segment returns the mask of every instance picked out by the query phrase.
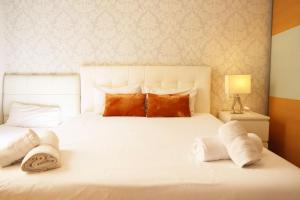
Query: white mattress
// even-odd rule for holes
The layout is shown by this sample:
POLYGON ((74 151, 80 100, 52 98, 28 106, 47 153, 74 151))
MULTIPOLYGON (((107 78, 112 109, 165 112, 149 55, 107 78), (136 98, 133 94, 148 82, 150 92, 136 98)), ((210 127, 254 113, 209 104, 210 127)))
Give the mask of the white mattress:
MULTIPOLYGON (((209 114, 201 114, 188 118, 141 118, 111 117, 103 118, 94 114, 84 114, 68 122, 56 129, 61 144, 63 167, 59 169, 42 173, 28 174, 21 171, 18 165, 6 168, 0 169, 0 199, 97 199, 105 199, 109 200, 122 199, 129 200, 156 199, 172 200, 181 199, 286 199, 300 199, 300 172, 298 168, 264 148, 262 160, 256 165, 241 169, 230 161, 224 161, 201 163, 196 163, 191 153, 192 147, 195 137, 199 136, 216 134, 218 128, 222 123, 209 114)), ((24 129, 0 126, 0 141, 10 133, 21 134, 24 129)))

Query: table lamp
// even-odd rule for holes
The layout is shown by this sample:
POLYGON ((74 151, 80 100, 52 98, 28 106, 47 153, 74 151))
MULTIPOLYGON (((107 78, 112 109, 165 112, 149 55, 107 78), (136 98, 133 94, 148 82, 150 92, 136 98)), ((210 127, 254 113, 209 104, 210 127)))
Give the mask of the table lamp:
POLYGON ((251 93, 251 75, 226 75, 225 78, 225 93, 229 95, 233 95, 234 100, 231 108, 231 113, 236 114, 242 114, 244 111, 240 96, 240 94, 247 94, 251 93), (237 105, 237 109, 236 107, 237 105))

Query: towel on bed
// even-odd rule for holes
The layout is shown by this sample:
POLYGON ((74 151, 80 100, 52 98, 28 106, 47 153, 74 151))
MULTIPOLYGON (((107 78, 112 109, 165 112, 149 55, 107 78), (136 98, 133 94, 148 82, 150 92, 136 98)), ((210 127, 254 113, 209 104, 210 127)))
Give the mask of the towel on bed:
POLYGON ((24 171, 31 172, 39 172, 57 168, 61 166, 60 156, 59 145, 59 141, 56 135, 51 131, 47 131, 40 139, 40 144, 39 146, 34 148, 30 151, 28 153, 23 160, 21 165, 21 169, 24 171))
MULTIPOLYGON (((211 137, 204 137, 196 138, 194 144, 193 152, 197 161, 207 162, 208 161, 225 160, 230 159, 230 157, 225 146, 218 137, 214 136, 209 136, 211 137)), ((262 140, 255 134, 253 133, 247 133, 248 137, 251 139, 252 145, 253 145, 257 148, 259 152, 262 152, 263 146, 262 140)))
POLYGON ((255 145, 259 152, 262 152, 263 148, 263 143, 260 137, 254 133, 248 133, 248 137, 251 138, 251 139, 253 143, 253 145, 255 145))
POLYGON ((247 131, 241 123, 242 122, 236 121, 231 121, 222 125, 219 129, 219 134, 218 134, 221 140, 226 147, 233 141, 236 137, 244 135, 247 135, 247 131))
POLYGON ((23 158, 30 150, 38 145, 39 145, 40 141, 38 136, 35 132, 28 128, 28 132, 23 136, 17 139, 4 148, 0 150, 0 166, 3 167, 8 166, 23 158))
POLYGON ((218 135, 222 142, 225 146, 231 159, 235 163, 239 166, 242 167, 253 164, 254 163, 260 160, 261 156, 261 150, 262 150, 260 138, 256 138, 256 137, 250 134, 250 138, 248 135, 245 128, 242 126, 240 122, 236 121, 232 121, 223 125, 219 128, 219 132, 218 135))
POLYGON ((261 153, 259 149, 257 148, 256 141, 252 140, 250 137, 246 136, 240 136, 236 138, 235 138, 233 142, 229 145, 228 152, 232 161, 238 165, 238 166, 242 167, 250 165, 260 160, 261 158, 261 153))
POLYGON ((219 160, 230 159, 226 148, 219 138, 215 136, 210 136, 212 137, 208 137, 196 138, 194 145, 194 149, 193 150, 197 161, 212 161, 219 160))

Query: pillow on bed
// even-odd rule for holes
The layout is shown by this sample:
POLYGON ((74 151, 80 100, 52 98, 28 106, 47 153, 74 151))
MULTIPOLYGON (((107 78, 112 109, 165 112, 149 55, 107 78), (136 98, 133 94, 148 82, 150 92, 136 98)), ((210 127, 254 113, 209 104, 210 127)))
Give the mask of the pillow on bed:
POLYGON ((37 105, 31 104, 27 104, 14 102, 11 106, 10 108, 8 120, 6 121, 6 125, 12 126, 16 126, 30 128, 46 128, 58 126, 61 122, 61 111, 59 107, 55 106, 37 105))
POLYGON ((145 94, 141 94, 135 93, 137 94, 106 94, 105 101, 105 108, 103 116, 145 116, 145 100, 146 96, 145 94))
POLYGON ((141 87, 138 85, 132 85, 134 86, 126 85, 128 86, 116 87, 111 87, 105 86, 95 87, 94 90, 94 112, 99 114, 103 114, 105 106, 105 95, 108 94, 130 94, 141 93, 141 87))
POLYGON ((189 104, 190 112, 191 114, 195 113, 195 107, 197 94, 198 90, 197 88, 185 89, 168 89, 156 88, 144 87, 143 89, 143 93, 150 93, 160 95, 172 94, 185 95, 189 95, 189 104))
POLYGON ((190 117, 191 115, 189 105, 189 96, 188 94, 184 95, 173 94, 169 95, 158 95, 149 93, 148 95, 147 102, 147 117, 190 117))

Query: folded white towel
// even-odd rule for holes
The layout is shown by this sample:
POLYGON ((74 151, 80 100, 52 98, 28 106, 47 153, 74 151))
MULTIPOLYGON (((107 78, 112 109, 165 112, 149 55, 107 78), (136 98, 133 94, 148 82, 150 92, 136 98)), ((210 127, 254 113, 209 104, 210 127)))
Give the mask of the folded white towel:
POLYGON ((53 147, 54 148, 59 149, 59 140, 55 133, 52 131, 48 131, 46 132, 42 135, 40 137, 40 145, 49 145, 53 147))
POLYGON ((251 138, 251 139, 253 143, 253 146, 254 144, 257 148, 259 152, 262 152, 263 148, 263 143, 260 137, 258 136, 254 133, 248 133, 248 137, 251 138))
POLYGON ((227 149, 231 159, 235 163, 239 166, 242 167, 250 165, 260 160, 261 158, 261 152, 259 148, 258 147, 257 141, 248 136, 237 136, 233 141, 227 149))
POLYGON ((244 135, 247 135, 247 131, 239 121, 231 121, 226 123, 219 128, 218 134, 221 140, 226 147, 231 144, 231 143, 236 137, 244 135))
POLYGON ((246 129, 242 126, 240 122, 236 121, 232 121, 225 124, 220 127, 218 135, 220 139, 225 146, 232 161, 238 165, 238 166, 243 167, 252 164, 256 162, 261 159, 262 144, 261 140, 255 135, 250 134, 248 135, 246 129))
POLYGON ((60 154, 59 147, 59 141, 56 135, 51 131, 47 131, 40 139, 41 143, 38 147, 34 148, 29 152, 28 153, 23 160, 21 165, 21 169, 24 171, 31 172, 39 172, 57 168, 61 166, 60 154))
POLYGON ((214 136, 210 136, 212 137, 208 137, 196 138, 194 145, 194 149, 193 150, 197 161, 212 161, 219 160, 230 159, 226 148, 219 138, 214 136))
POLYGON ((40 141, 38 136, 35 132, 28 128, 28 132, 23 136, 17 139, 11 143, 6 147, 0 150, 0 166, 3 167, 8 166, 14 163, 22 158, 33 148, 38 145, 39 145, 40 141))

